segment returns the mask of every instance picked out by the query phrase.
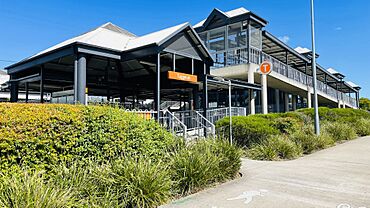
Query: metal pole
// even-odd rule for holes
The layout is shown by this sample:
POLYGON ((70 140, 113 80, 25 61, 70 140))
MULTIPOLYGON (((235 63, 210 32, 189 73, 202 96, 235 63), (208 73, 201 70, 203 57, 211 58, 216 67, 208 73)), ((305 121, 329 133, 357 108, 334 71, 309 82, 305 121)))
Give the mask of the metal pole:
POLYGON ((230 124, 229 131, 230 142, 231 144, 233 143, 232 128, 232 106, 231 108, 232 102, 232 97, 231 99, 232 93, 232 84, 230 79, 228 85, 229 83, 229 126, 230 124))
POLYGON ((157 74, 155 75, 157 75, 156 79, 157 77, 156 88, 156 98, 155 96, 156 104, 155 109, 157 112, 157 117, 158 123, 160 120, 160 90, 161 92, 160 85, 160 76, 161 70, 160 72, 161 66, 160 57, 160 53, 158 53, 157 56, 157 74))
POLYGON ((314 98, 314 102, 315 122, 315 131, 316 135, 320 135, 320 123, 319 118, 318 103, 317 84, 316 64, 316 57, 315 38, 315 29, 314 6, 314 0, 311 0, 311 27, 312 47, 312 62, 313 78, 314 98))

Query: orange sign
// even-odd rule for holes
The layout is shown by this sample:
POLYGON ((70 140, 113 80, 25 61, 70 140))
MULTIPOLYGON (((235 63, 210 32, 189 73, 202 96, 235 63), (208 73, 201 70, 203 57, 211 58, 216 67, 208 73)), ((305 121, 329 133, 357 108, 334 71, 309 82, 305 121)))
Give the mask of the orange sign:
POLYGON ((263 74, 267 75, 271 73, 272 69, 272 64, 270 62, 266 61, 264 61, 260 66, 260 72, 263 74))
POLYGON ((168 71, 168 79, 183 81, 188 82, 197 82, 198 80, 196 75, 187 74, 178 72, 170 71, 168 71))

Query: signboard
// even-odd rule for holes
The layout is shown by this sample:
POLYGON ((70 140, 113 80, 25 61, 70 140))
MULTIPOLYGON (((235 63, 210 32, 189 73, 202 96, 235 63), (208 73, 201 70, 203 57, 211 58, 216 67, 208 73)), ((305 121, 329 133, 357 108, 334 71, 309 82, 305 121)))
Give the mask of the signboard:
POLYGON ((272 63, 267 61, 264 61, 260 66, 260 70, 261 74, 267 75, 271 73, 272 71, 272 63))
POLYGON ((183 73, 171 71, 168 71, 168 79, 181 81, 190 82, 197 82, 198 80, 196 75, 194 75, 183 73))

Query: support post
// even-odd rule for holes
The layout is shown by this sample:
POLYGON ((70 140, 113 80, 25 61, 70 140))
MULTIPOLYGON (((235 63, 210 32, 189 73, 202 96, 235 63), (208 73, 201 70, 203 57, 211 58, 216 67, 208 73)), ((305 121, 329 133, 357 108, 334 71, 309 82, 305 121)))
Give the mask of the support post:
POLYGON ((289 110, 289 94, 286 92, 284 92, 284 106, 285 112, 289 112, 290 108, 289 110))
POLYGON ((109 70, 111 67, 111 63, 110 59, 108 59, 105 73, 105 81, 107 89, 106 88, 107 92, 107 98, 109 104, 111 98, 110 91, 109 75, 109 70))
MULTIPOLYGON (((18 82, 11 82, 10 85, 10 102, 17 102, 18 100, 18 92, 19 94, 18 90, 19 88, 18 86, 18 82)), ((13 79, 12 77, 11 80, 13 79)))
POLYGON ((44 103, 44 69, 43 65, 41 65, 40 70, 40 103, 44 103))
POLYGON ((208 79, 206 74, 204 74, 203 89, 203 94, 202 92, 203 96, 202 100, 203 106, 202 104, 203 108, 203 115, 206 119, 207 117, 208 101, 208 85, 207 81, 208 79))
POLYGON ((261 77, 262 91, 261 95, 262 99, 262 113, 264 114, 268 114, 268 97, 267 92, 268 94, 267 81, 267 76, 266 74, 262 74, 261 77))
POLYGON ((229 81, 229 85, 228 83, 229 91, 229 132, 230 144, 233 144, 232 128, 232 84, 230 79, 229 81))
POLYGON ((308 108, 312 108, 312 88, 308 86, 307 101, 308 108))
POLYGON ((160 78, 161 68, 160 53, 158 53, 157 56, 157 61, 156 68, 157 66, 156 72, 157 70, 156 77, 156 84, 155 101, 155 111, 157 111, 157 117, 158 123, 160 120, 160 101, 161 103, 160 97, 161 85, 160 78))
POLYGON ((276 112, 279 113, 280 111, 280 93, 279 89, 275 89, 275 102, 276 112))
POLYGON ((28 103, 29 99, 29 84, 27 81, 25 84, 25 94, 26 92, 25 97, 25 102, 28 103))
POLYGON ((78 57, 77 64, 77 68, 75 68, 77 77, 76 77, 75 81, 76 95, 76 103, 79 104, 87 105, 86 100, 86 68, 87 64, 86 57, 84 54, 79 54, 78 57))
MULTIPOLYGON (((254 115, 256 113, 255 110, 255 99, 254 92, 253 90, 249 90, 249 105, 250 109, 249 110, 251 115, 254 115)), ((249 67, 248 70, 248 83, 253 84, 255 83, 254 76, 255 70, 251 67, 249 67)))
POLYGON ((292 95, 292 107, 293 111, 297 110, 297 96, 296 95, 292 95))

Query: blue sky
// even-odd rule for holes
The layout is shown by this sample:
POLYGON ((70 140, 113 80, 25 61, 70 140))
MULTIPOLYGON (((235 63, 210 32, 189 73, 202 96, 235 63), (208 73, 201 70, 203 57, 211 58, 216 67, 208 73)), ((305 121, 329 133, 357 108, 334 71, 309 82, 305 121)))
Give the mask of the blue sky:
MULTIPOLYGON (((5 61, 18 61, 62 41, 87 31, 109 21, 136 34, 141 35, 181 23, 186 22, 196 23, 206 17, 215 7, 225 11, 240 7, 244 7, 269 21, 266 29, 276 36, 284 39, 293 48, 300 46, 311 48, 309 0, 189 0, 185 1, 165 0, 107 0, 103 1, 93 0, 71 0, 55 1, 35 0, 31 1, 23 0, 0 0, 0 69, 12 63, 5 61)), ((363 87, 362 96, 370 97, 370 51, 370 0, 316 0, 316 19, 317 51, 320 55, 318 62, 326 68, 332 67, 348 76, 346 80, 350 80, 363 87)))

